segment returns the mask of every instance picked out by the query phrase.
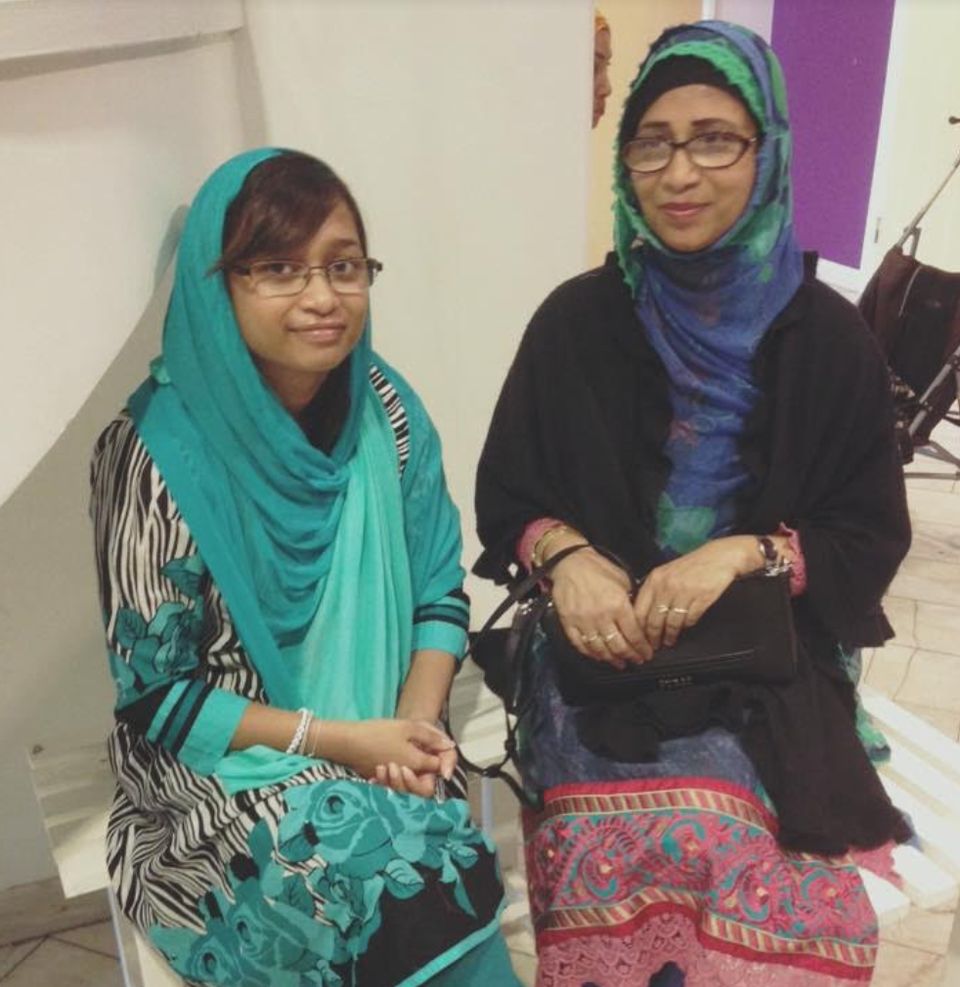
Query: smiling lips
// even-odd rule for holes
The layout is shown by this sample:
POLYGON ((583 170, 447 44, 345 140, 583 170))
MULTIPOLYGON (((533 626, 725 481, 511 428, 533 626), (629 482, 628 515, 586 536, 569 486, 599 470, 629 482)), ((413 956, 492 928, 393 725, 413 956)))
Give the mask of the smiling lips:
POLYGON ((288 330, 299 338, 311 343, 322 344, 336 343, 347 329, 345 323, 336 323, 328 324, 324 323, 301 327, 292 328, 288 330))
POLYGON ((660 206, 660 210, 675 224, 682 224, 695 220, 707 207, 707 203, 673 202, 669 202, 660 206))

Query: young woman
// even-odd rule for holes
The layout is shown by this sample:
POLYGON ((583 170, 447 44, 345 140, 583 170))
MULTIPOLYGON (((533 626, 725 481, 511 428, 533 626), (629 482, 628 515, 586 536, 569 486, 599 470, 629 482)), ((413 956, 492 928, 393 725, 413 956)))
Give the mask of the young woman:
POLYGON ((201 188, 186 220, 164 332, 163 355, 97 444, 92 467, 92 507, 101 598, 117 701, 110 751, 118 785, 108 832, 108 864, 120 905, 188 983, 246 987, 516 984, 498 927, 502 893, 492 846, 469 820, 466 802, 451 784, 457 756, 440 720, 467 628, 458 516, 446 490, 436 432, 410 385, 370 350, 369 288, 381 264, 369 257, 362 219, 348 188, 325 164, 303 153, 266 149, 240 155, 219 167, 201 188))
POLYGON ((887 375, 881 355, 852 305, 815 279, 814 258, 802 256, 792 233, 786 98, 777 58, 753 33, 718 21, 668 30, 650 49, 626 102, 618 136, 614 247, 605 265, 557 288, 534 315, 506 381, 479 465, 476 508, 484 551, 476 572, 498 580, 584 541, 614 550, 647 580, 633 601, 623 572, 588 547, 564 558, 552 572, 552 596, 567 637, 585 656, 617 666, 646 661, 698 621, 736 577, 758 570, 768 556, 789 561, 801 666, 794 681, 779 688, 730 682, 582 706, 567 705, 559 693, 548 647, 540 641, 521 757, 526 785, 544 791, 544 810, 525 817, 527 869, 543 987, 634 987, 639 984, 795 987, 869 980, 877 948, 877 925, 849 849, 880 847, 909 833, 885 795, 856 733, 854 688, 843 667, 843 651, 880 643, 891 634, 879 602, 909 544, 909 524, 895 444, 887 375))

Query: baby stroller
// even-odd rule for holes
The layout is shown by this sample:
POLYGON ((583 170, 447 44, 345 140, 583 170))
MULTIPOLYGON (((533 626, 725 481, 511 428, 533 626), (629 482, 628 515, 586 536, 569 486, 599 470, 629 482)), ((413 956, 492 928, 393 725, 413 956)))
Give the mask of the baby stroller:
MULTIPOLYGON (((960 460, 930 437, 932 429, 943 419, 960 428, 960 415, 950 413, 960 391, 960 273, 946 272, 920 262, 915 258, 922 219, 960 167, 959 155, 943 182, 906 229, 897 243, 889 250, 864 291, 859 303, 860 311, 876 335, 887 359, 897 415, 896 428, 902 463, 911 463, 916 451, 955 467, 954 473, 914 473, 910 475, 949 479, 960 478, 960 460)), ((960 123, 960 117, 949 117, 950 124, 960 123)))

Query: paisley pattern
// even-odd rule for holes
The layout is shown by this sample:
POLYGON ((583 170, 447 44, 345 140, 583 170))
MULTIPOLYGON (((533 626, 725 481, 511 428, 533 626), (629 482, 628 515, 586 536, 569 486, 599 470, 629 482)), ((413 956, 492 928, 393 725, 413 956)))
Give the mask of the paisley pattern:
POLYGON ((736 785, 695 777, 561 785, 547 791, 543 813, 525 815, 526 857, 531 906, 542 967, 539 985, 577 985, 592 980, 607 987, 620 981, 591 978, 591 967, 572 961, 578 954, 587 965, 592 950, 584 945, 601 936, 608 962, 619 955, 638 984, 672 960, 685 970, 687 987, 697 983, 757 983, 760 970, 767 985, 868 981, 876 958, 877 932, 875 916, 852 858, 828 858, 782 851, 775 840, 776 819, 756 796, 736 785), (675 931, 668 937, 649 933, 667 915, 675 931), (699 980, 714 967, 728 970, 723 978, 699 980), (730 979, 734 967, 750 980, 730 979))

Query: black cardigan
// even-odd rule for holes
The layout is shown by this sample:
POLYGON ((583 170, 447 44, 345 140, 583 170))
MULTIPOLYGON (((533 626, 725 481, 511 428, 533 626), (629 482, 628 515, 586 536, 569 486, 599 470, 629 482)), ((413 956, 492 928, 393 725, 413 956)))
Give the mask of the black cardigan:
MULTIPOLYGON (((656 737, 689 734, 717 722, 737 731, 779 813, 782 844, 828 853, 907 836, 906 828, 885 795, 856 735, 854 690, 837 663, 836 646, 880 645, 892 633, 879 602, 908 548, 910 532, 902 474, 896 448, 887 370, 877 345, 852 304, 815 279, 812 257, 804 283, 763 339, 754 368, 762 393, 742 439, 741 454, 754 479, 738 505, 738 532, 769 533, 782 522, 798 530, 807 568, 807 592, 793 602, 802 657, 799 676, 790 686, 774 688, 731 683, 725 690, 691 690, 584 711, 580 737, 593 749, 621 759, 646 759, 654 754, 656 737)), ((670 468, 663 449, 671 414, 666 375, 635 314, 633 302, 611 254, 604 266, 563 284, 546 299, 532 319, 504 385, 479 464, 476 499, 479 534, 485 549, 474 572, 501 582, 509 579, 519 536, 529 522, 544 515, 565 520, 594 542, 612 547, 642 574, 661 561, 654 539, 655 507, 670 468)))

